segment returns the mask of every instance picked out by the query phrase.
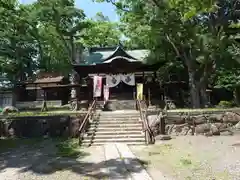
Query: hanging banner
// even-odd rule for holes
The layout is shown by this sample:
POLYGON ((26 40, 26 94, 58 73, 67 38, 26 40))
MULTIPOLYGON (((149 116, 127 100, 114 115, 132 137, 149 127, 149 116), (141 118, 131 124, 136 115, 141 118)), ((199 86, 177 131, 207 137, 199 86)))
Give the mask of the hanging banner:
POLYGON ((104 85, 104 101, 108 101, 109 97, 109 89, 108 85, 104 85))
POLYGON ((107 84, 109 88, 117 86, 121 81, 121 76, 119 75, 106 75, 106 84, 107 84))
POLYGON ((93 97, 101 97, 102 87, 102 77, 100 76, 94 76, 93 81, 93 97))
POLYGON ((139 100, 143 100, 143 84, 137 84, 137 99, 139 100))
POLYGON ((131 86, 135 86, 135 75, 133 74, 124 74, 126 75, 122 74, 121 76, 121 80, 126 84, 131 86))

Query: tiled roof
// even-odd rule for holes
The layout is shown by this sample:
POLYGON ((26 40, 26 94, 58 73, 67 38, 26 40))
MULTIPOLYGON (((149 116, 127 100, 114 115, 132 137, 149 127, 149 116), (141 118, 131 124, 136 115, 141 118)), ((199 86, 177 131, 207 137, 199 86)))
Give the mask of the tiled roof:
POLYGON ((33 82, 36 84, 45 83, 54 83, 61 82, 63 80, 64 76, 59 76, 55 77, 49 77, 37 79, 33 82))
POLYGON ((83 65, 88 65, 101 64, 105 62, 103 61, 109 61, 109 57, 110 59, 112 58, 116 59, 116 57, 120 57, 121 55, 127 59, 129 59, 142 62, 145 63, 145 61, 150 52, 151 51, 142 49, 143 50, 124 50, 120 47, 119 46, 116 48, 91 48, 88 54, 83 56, 83 59, 85 63, 80 64, 83 65))

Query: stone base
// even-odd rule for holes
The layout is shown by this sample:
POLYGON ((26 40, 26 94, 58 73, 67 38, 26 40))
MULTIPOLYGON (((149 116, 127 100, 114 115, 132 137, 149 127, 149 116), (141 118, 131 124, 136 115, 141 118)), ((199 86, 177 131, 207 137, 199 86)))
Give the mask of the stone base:
POLYGON ((35 116, 29 117, 31 116, 21 117, 15 117, 1 118, 0 121, 0 137, 29 137, 27 138, 38 137, 78 137, 79 131, 78 132, 79 127, 85 116, 85 114, 81 114, 83 115, 71 116, 66 115, 52 116, 35 116))
MULTIPOLYGON (((105 105, 105 110, 109 111, 122 110, 135 110, 136 108, 136 101, 134 100, 118 100, 120 101, 114 100, 109 100, 106 106, 105 105)), ((103 107, 104 102, 102 101, 97 101, 98 105, 97 105, 99 109, 103 107)))
MULTIPOLYGON (((174 136, 201 135, 210 136, 229 135, 233 135, 237 132, 238 128, 240 132, 240 116, 238 113, 230 112, 223 112, 225 113, 215 114, 201 114, 193 116, 183 115, 185 114, 176 115, 172 115, 168 114, 168 115, 164 117, 165 125, 166 123, 165 129, 165 133, 168 135, 174 136)), ((154 120, 157 118, 157 115, 148 115, 148 118, 150 126, 155 135, 158 135, 160 131, 160 121, 154 121, 157 122, 158 123, 153 124, 154 120)))

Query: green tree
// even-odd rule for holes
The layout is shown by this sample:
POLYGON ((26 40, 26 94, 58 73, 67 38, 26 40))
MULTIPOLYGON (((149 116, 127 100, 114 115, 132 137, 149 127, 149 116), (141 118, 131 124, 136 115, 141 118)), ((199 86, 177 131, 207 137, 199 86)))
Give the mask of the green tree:
POLYGON ((84 34, 78 41, 86 47, 100 47, 113 46, 117 45, 119 41, 121 38, 121 33, 118 27, 118 23, 112 22, 110 21, 108 17, 106 17, 101 13, 97 13, 95 17, 90 20, 92 25, 92 27, 87 29, 85 29, 84 34))
POLYGON ((19 6, 16 1, 1 1, 0 14, 1 14, 0 27, 0 56, 1 58, 0 63, 1 71, 7 73, 9 79, 10 79, 14 82, 23 78, 25 74, 31 75, 35 63, 32 59, 37 56, 37 51, 36 44, 32 36, 29 27, 21 21, 25 18, 24 10, 25 6, 19 6))
POLYGON ((76 47, 76 39, 83 35, 82 34, 83 30, 90 27, 90 23, 85 19, 85 15, 82 9, 75 8, 73 0, 39 0, 34 4, 35 8, 35 16, 31 16, 38 19, 39 23, 38 25, 40 29, 41 36, 45 44, 44 57, 45 57, 41 66, 44 67, 44 64, 53 70, 61 70, 61 72, 69 72, 71 65, 71 63, 75 61, 76 47))
POLYGON ((130 31, 134 34, 132 30, 138 27, 135 36, 140 36, 144 29, 146 29, 146 37, 142 36, 140 37, 144 39, 135 38, 131 35, 134 44, 141 46, 141 42, 145 42, 153 54, 149 57, 154 61, 164 60, 172 62, 168 64, 176 63, 175 59, 180 59, 188 72, 190 93, 192 100, 192 106, 196 108, 206 105, 206 90, 210 76, 216 71, 216 61, 225 57, 225 50, 229 44, 229 36, 227 30, 230 24, 238 19, 234 13, 237 7, 237 1, 234 2, 226 0, 216 1, 209 1, 191 0, 187 1, 183 0, 161 1, 145 1, 141 0, 135 1, 130 0, 122 1, 118 1, 108 0, 117 7, 127 31, 130 31))

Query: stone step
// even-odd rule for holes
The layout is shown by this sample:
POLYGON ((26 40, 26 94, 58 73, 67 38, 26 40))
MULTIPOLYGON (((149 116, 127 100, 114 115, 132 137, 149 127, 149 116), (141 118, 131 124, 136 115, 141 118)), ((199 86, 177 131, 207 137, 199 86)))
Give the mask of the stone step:
POLYGON ((122 142, 126 143, 131 142, 145 142, 145 138, 143 137, 139 137, 137 138, 118 138, 106 139, 102 138, 94 139, 85 139, 84 138, 83 143, 112 143, 116 142, 114 143, 122 142))
POLYGON ((104 124, 100 123, 98 124, 91 124, 90 127, 105 128, 105 127, 107 128, 111 127, 112 128, 117 128, 119 127, 124 128, 128 128, 128 129, 136 127, 142 127, 142 124, 140 123, 127 123, 123 124, 117 123, 119 124, 114 123, 110 124, 112 123, 104 124))
POLYGON ((95 145, 103 145, 106 143, 124 143, 134 145, 144 145, 145 143, 145 138, 143 134, 142 133, 142 124, 139 120, 139 112, 134 110, 121 110, 117 111, 107 112, 103 112, 99 111, 93 118, 93 120, 90 125, 90 126, 85 135, 82 144, 87 146, 92 144, 95 145))
POLYGON ((142 126, 128 127, 122 127, 118 126, 114 127, 95 127, 89 126, 91 127, 87 130, 90 131, 95 131, 102 132, 117 131, 140 131, 142 130, 142 126))
POLYGON ((108 119, 106 120, 110 119, 114 119, 118 120, 119 118, 119 120, 126 119, 138 119, 141 117, 139 116, 133 116, 129 115, 126 115, 122 116, 93 116, 94 119, 100 119, 101 120, 108 119))
POLYGON ((123 120, 118 120, 120 121, 114 120, 94 120, 90 123, 93 124, 132 124, 136 123, 141 124, 141 121, 131 120, 125 120, 127 121, 123 120))
POLYGON ((139 134, 142 134, 142 131, 138 130, 132 131, 134 130, 129 130, 115 131, 111 130, 113 131, 89 131, 85 133, 88 135, 90 135, 95 134, 96 136, 101 135, 123 135, 130 134, 132 135, 137 134, 135 135, 139 134))
POLYGON ((126 124, 137 124, 141 125, 142 123, 141 122, 133 121, 129 121, 125 122, 121 121, 117 122, 116 120, 116 122, 108 121, 101 121, 99 122, 95 121, 97 122, 92 122, 91 125, 107 124, 116 124, 120 125, 124 124, 128 125, 126 124))
POLYGON ((110 116, 98 116, 97 115, 93 116, 94 118, 99 119, 105 119, 105 118, 109 119, 113 118, 114 119, 128 119, 126 118, 133 119, 137 119, 141 116, 137 115, 126 115, 112 116, 108 115, 110 116))
MULTIPOLYGON (((80 145, 84 147, 93 146, 102 146, 108 143, 109 142, 95 142, 91 143, 87 142, 86 144, 86 142, 82 142, 82 145, 80 145)), ((145 145, 145 141, 143 142, 117 142, 117 144, 121 144, 134 145, 134 146, 137 145, 145 145)))
POLYGON ((127 111, 123 110, 119 111, 121 110, 117 111, 103 111, 98 113, 97 111, 97 113, 98 115, 103 116, 139 116, 140 114, 140 112, 138 111, 131 111, 125 110, 127 111))
POLYGON ((103 111, 98 113, 98 114, 103 115, 138 115, 141 113, 139 111, 127 110, 117 110, 115 111, 103 111))
POLYGON ((116 139, 121 138, 119 139, 125 138, 129 139, 136 138, 144 138, 144 136, 140 133, 138 134, 114 134, 116 135, 111 134, 105 135, 107 134, 103 135, 98 135, 100 134, 93 136, 92 135, 86 136, 84 138, 84 140, 93 139, 116 139))

